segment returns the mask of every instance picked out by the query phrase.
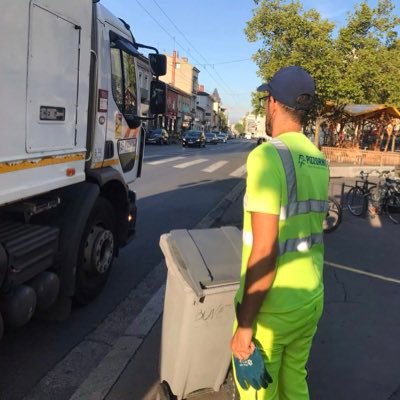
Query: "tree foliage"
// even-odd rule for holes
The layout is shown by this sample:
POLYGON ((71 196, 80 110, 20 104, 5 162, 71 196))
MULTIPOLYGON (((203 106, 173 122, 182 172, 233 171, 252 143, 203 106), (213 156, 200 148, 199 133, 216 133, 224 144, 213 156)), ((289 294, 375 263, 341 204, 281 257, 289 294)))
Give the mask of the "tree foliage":
POLYGON ((244 128, 243 124, 239 123, 236 123, 234 127, 237 133, 242 134, 244 133, 244 128))
POLYGON ((220 122, 219 123, 220 128, 222 131, 226 131, 227 129, 227 118, 223 111, 219 111, 218 113, 218 117, 220 122))
MULTIPOLYGON (((337 31, 334 23, 321 17, 315 9, 304 10, 299 1, 286 2, 282 0, 254 0, 256 7, 253 11, 253 17, 247 24, 245 31, 250 42, 260 41, 261 46, 253 57, 259 68, 259 75, 263 82, 269 80, 280 67, 291 65, 300 65, 312 74, 316 81, 318 97, 321 105, 328 99, 337 103, 383 103, 400 106, 400 41, 397 34, 400 18, 394 14, 394 6, 390 0, 379 0, 376 8, 371 8, 365 1, 360 4, 349 14, 345 25, 337 31)), ((253 108, 256 113, 262 112, 258 105, 259 93, 253 93, 253 108)))

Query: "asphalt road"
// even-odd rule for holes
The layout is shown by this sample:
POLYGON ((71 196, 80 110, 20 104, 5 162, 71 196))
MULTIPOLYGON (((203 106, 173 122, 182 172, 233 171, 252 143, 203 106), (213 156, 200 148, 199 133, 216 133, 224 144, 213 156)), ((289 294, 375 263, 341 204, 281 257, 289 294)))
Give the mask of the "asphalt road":
MULTIPOLYGON (((87 307, 75 310, 65 322, 54 322, 34 320, 21 329, 6 334, 0 345, 0 400, 17 400, 35 398, 31 393, 42 379, 41 384, 51 388, 48 397, 54 400, 66 400, 109 348, 109 338, 96 335, 96 329, 126 298, 135 288, 139 288, 132 309, 114 313, 109 331, 117 336, 126 326, 133 314, 139 313, 163 277, 157 277, 143 288, 139 285, 162 258, 158 243, 161 234, 177 228, 192 228, 236 185, 239 179, 243 179, 245 160, 254 143, 246 140, 232 140, 225 144, 209 145, 204 149, 183 148, 179 145, 161 146, 146 146, 142 178, 132 185, 138 196, 138 211, 137 232, 135 240, 124 249, 115 263, 107 286, 99 298, 87 307), (73 362, 65 363, 61 372, 43 383, 43 379, 53 368, 69 358, 73 358, 73 362), (94 337, 84 345, 84 352, 74 351, 91 333, 94 337)), ((40 399, 48 398, 43 394, 40 399)))

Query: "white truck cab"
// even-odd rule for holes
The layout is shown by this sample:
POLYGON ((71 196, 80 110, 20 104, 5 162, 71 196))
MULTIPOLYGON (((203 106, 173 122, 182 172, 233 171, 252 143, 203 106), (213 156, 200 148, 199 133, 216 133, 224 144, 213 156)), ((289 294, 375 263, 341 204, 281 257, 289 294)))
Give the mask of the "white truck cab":
POLYGON ((50 313, 60 301, 69 302, 71 298, 80 303, 86 303, 95 297, 104 286, 115 256, 134 231, 136 216, 136 195, 127 187, 140 175, 143 156, 144 136, 141 121, 165 112, 165 85, 157 79, 166 72, 166 60, 154 47, 137 44, 127 23, 113 15, 95 0, 5 0, 0 17, 1 52, 0 83, 0 135, 1 139, 0 154, 0 338, 3 331, 3 322, 13 327, 24 325, 36 313, 50 313), (148 88, 141 88, 138 81, 139 69, 152 78, 148 88), (147 57, 140 53, 141 48, 154 49, 147 57))

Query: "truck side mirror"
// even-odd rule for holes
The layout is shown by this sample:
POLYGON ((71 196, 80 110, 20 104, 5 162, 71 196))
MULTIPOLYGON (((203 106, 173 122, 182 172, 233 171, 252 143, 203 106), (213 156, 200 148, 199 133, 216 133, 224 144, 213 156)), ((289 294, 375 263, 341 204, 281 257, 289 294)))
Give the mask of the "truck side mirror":
POLYGON ((154 115, 161 114, 165 114, 166 110, 166 84, 163 82, 158 80, 154 80, 151 82, 150 93, 150 113, 154 115))
POLYGON ((150 66, 153 74, 154 75, 158 77, 158 76, 162 76, 166 74, 167 68, 167 60, 165 55, 153 53, 148 54, 150 66))

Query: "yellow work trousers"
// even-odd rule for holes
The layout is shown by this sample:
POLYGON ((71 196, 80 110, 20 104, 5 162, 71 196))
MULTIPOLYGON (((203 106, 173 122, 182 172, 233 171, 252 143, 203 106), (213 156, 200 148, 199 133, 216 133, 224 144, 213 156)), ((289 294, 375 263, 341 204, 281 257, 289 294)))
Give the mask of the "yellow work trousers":
POLYGON ((265 389, 256 390, 252 388, 245 390, 236 381, 236 385, 239 391, 241 400, 309 400, 309 393, 306 379, 307 373, 305 367, 308 360, 312 343, 323 308, 323 295, 307 305, 296 310, 284 313, 259 313, 254 332, 254 340, 258 343, 264 358, 267 370, 274 381, 265 389))

